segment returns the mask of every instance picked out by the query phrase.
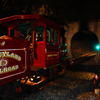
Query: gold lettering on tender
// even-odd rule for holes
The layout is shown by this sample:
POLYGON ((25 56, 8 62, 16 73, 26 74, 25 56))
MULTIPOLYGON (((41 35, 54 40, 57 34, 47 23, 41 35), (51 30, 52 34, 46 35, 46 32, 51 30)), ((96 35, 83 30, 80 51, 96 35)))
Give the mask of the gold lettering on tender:
POLYGON ((0 57, 2 57, 1 52, 0 53, 0 57))
POLYGON ((15 70, 15 66, 12 66, 12 70, 15 70))
POLYGON ((0 62, 0 67, 1 65, 1 60, 0 62))
POLYGON ((15 59, 18 59, 18 55, 16 53, 15 55, 15 59))
POLYGON ((47 57, 54 57, 58 56, 58 54, 48 54, 47 57))
POLYGON ((21 61, 21 57, 19 55, 12 53, 11 54, 8 52, 0 52, 0 58, 3 57, 10 57, 19 61, 21 61))
POLYGON ((47 55, 47 57, 52 57, 52 55, 47 55))
POLYGON ((0 69, 0 74, 7 73, 7 72, 16 71, 19 67, 20 66, 16 65, 11 67, 9 65, 8 69, 7 67, 3 68, 0 69))
POLYGON ((14 66, 16 67, 16 71, 19 67, 18 65, 14 66))
POLYGON ((21 61, 21 57, 19 55, 18 60, 19 61, 21 61))
POLYGON ((2 52, 2 57, 5 57, 6 56, 6 52, 2 52))
POLYGON ((8 71, 11 71, 11 67, 8 67, 8 71))
POLYGON ((3 70, 4 72, 8 72, 7 68, 4 68, 3 70))
POLYGON ((12 53, 11 52, 10 57, 13 57, 14 59, 14 53, 12 53))
POLYGON ((9 57, 10 57, 10 56, 9 52, 5 53, 8 55, 5 56, 9 57))
POLYGON ((0 69, 0 73, 3 73, 2 69, 0 69))

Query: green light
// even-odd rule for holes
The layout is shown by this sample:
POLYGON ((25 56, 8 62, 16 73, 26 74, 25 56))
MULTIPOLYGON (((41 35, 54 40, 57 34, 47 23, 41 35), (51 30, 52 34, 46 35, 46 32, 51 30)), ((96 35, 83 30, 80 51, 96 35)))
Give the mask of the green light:
POLYGON ((96 48, 98 51, 100 49, 100 45, 97 45, 96 48))

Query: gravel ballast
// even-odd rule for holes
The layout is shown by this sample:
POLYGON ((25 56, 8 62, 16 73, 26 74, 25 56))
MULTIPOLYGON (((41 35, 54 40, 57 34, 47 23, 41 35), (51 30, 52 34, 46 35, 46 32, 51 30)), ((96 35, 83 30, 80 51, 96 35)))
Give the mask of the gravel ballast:
MULTIPOLYGON (((73 66, 70 68, 61 73, 54 79, 50 81, 46 84, 43 86, 42 84, 41 87, 36 86, 38 89, 38 91, 33 88, 32 89, 34 90, 30 90, 31 92, 26 94, 29 94, 23 97, 19 97, 21 98, 18 100, 93 100, 93 98, 97 100, 100 100, 100 94, 94 94, 94 88, 95 88, 93 84, 93 80, 94 76, 97 71, 97 69, 95 70, 96 66, 97 68, 96 64, 92 66, 91 65, 87 65, 86 63, 86 65, 80 64, 82 65, 77 65, 73 66)), ((93 60, 91 60, 87 62, 90 64, 91 61, 92 61, 93 64, 93 60)))

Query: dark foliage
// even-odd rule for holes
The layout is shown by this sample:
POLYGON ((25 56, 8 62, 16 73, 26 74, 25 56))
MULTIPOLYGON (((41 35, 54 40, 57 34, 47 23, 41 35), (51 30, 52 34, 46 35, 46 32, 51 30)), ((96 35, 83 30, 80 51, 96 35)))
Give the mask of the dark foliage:
POLYGON ((87 0, 82 1, 78 0, 74 1, 76 0, 0 0, 0 18, 6 17, 8 16, 20 14, 24 14, 39 13, 49 18, 49 19, 53 19, 55 21, 61 24, 62 24, 67 21, 70 20, 81 20, 88 19, 86 20, 91 19, 99 19, 100 17, 100 9, 99 4, 100 6, 100 2, 99 0, 95 1, 89 1, 91 0, 85 1, 87 0), (40 9, 41 8, 43 7, 44 9, 44 11, 40 9))

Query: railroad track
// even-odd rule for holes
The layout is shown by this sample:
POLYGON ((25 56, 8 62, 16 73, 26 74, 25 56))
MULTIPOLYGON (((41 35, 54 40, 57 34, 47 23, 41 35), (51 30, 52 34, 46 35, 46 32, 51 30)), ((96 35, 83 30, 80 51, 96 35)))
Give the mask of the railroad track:
POLYGON ((87 60, 88 59, 93 58, 91 57, 96 57, 96 54, 92 54, 89 56, 90 55, 83 56, 79 58, 76 59, 73 65, 76 65, 81 63, 87 60))

